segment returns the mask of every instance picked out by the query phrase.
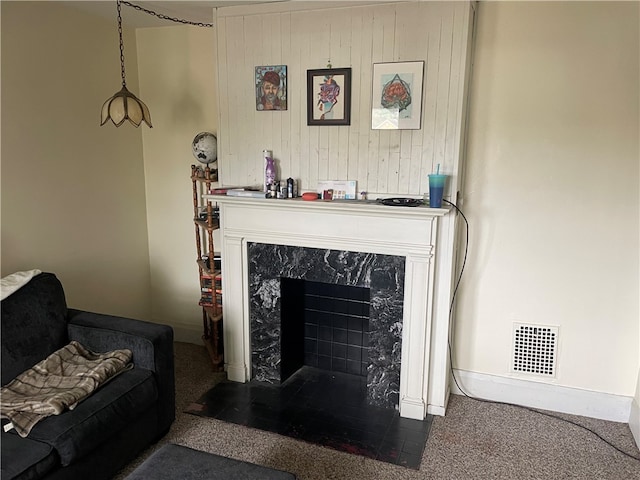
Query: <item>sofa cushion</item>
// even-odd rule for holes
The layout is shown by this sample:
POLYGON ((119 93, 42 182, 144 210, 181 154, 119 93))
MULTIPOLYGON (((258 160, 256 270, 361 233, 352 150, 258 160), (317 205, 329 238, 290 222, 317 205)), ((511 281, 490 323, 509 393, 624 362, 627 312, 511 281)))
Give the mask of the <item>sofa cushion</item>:
POLYGON ((39 442, 29 438, 22 438, 16 435, 2 432, 0 441, 2 446, 1 451, 0 477, 4 480, 29 480, 41 478, 60 463, 57 454, 51 446, 45 443, 39 442))
POLYGON ((2 319, 0 323, 1 329, 1 357, 2 361, 1 378, 2 385, 6 385, 16 376, 34 365, 68 343, 67 326, 67 308, 64 292, 61 284, 53 273, 41 273, 33 278, 25 285, 1 302, 2 319))
POLYGON ((117 376, 77 406, 74 410, 65 412, 60 415, 46 418, 32 428, 29 438, 49 444, 57 451, 63 466, 69 465, 75 460, 82 457, 113 436, 154 404, 157 399, 157 389, 155 377, 150 370, 135 368, 117 376))

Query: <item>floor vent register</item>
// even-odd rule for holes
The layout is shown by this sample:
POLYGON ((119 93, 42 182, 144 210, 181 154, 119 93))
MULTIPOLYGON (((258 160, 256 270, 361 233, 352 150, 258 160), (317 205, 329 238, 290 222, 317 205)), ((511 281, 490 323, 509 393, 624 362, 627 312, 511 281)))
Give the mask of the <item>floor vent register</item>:
POLYGON ((538 325, 515 323, 513 333, 513 344, 512 371, 518 374, 533 375, 547 377, 554 377, 556 374, 556 366, 558 335, 558 327, 538 325))

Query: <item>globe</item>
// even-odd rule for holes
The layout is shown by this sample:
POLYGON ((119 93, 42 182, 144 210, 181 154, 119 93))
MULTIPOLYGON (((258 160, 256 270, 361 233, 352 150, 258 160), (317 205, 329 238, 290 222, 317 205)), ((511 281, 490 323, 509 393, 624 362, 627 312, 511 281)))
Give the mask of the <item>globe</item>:
POLYGON ((207 132, 201 132, 194 137, 192 144, 192 151, 195 158, 200 162, 207 165, 217 160, 217 138, 214 134, 207 132))

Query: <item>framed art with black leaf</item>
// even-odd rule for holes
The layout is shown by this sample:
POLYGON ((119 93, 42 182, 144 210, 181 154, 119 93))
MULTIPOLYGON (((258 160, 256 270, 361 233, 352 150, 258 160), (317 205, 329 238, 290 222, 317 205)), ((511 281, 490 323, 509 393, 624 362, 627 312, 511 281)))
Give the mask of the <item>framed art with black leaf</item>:
POLYGON ((384 129, 400 130, 405 129, 421 129, 424 61, 410 62, 375 63, 373 67, 372 86, 372 105, 371 128, 375 130, 384 129))

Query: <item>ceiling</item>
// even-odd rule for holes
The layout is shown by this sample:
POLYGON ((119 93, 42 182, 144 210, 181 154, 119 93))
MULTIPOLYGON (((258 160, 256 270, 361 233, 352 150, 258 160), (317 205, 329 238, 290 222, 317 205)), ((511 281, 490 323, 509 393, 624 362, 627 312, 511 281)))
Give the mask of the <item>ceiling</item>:
MULTIPOLYGON (((274 2, 283 0, 264 0, 258 1, 242 0, 197 1, 181 0, 166 1, 160 0, 149 1, 145 0, 130 0, 130 2, 151 11, 171 17, 196 22, 211 23, 213 18, 213 8, 245 4, 254 4, 274 2)), ((161 19, 123 4, 121 10, 122 22, 124 26, 136 28, 143 27, 153 27, 175 25, 175 23, 168 20, 161 19)), ((77 0, 75 1, 61 1, 61 3, 88 13, 106 18, 113 18, 114 23, 117 17, 116 0, 107 1, 77 0)))

